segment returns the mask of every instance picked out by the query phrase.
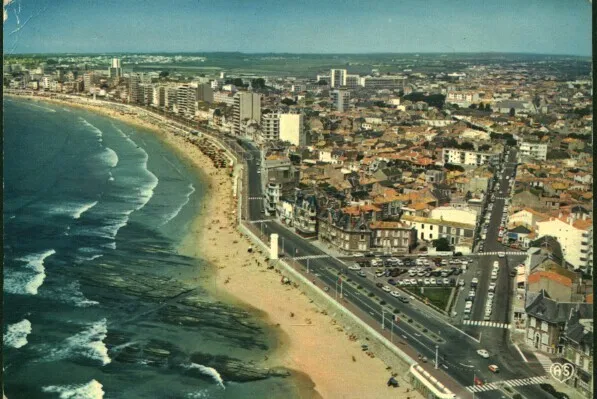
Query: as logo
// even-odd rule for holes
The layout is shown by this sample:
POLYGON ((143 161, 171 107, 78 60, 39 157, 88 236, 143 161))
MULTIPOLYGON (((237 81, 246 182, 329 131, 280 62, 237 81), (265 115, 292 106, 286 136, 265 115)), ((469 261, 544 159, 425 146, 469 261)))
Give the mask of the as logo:
POLYGON ((569 363, 553 363, 550 368, 550 373, 553 378, 563 383, 574 376, 575 372, 575 368, 573 364, 569 363))

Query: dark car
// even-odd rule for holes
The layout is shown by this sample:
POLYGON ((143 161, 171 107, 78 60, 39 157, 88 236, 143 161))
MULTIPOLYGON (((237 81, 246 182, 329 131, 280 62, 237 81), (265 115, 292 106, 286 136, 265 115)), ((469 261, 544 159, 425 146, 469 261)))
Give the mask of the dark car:
POLYGON ((379 288, 383 287, 383 284, 381 283, 376 283, 376 286, 379 288))
POLYGON ((454 275, 460 275, 462 273, 462 269, 457 269, 454 271, 454 275))
POLYGON ((375 256, 374 253, 370 252, 367 253, 366 252, 364 256, 367 257, 373 257, 375 256))
POLYGON ((400 270, 397 268, 395 268, 391 270, 390 275, 392 277, 396 277, 400 275, 400 270))
POLYGON ((388 282, 388 284, 392 285, 396 285, 397 282, 393 279, 389 279, 388 282))

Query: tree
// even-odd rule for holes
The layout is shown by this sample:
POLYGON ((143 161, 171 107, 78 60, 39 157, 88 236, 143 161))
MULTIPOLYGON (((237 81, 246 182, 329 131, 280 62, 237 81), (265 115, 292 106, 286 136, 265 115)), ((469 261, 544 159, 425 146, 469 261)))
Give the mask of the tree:
POLYGON ((286 98, 282 100, 281 103, 288 106, 292 105, 296 105, 296 102, 289 98, 286 98))
POLYGON ((450 251, 451 249, 449 243, 447 239, 442 237, 442 238, 437 239, 432 241, 432 242, 434 246, 437 251, 450 251))
POLYGON ((323 85, 327 85, 329 83, 325 80, 322 79, 318 81, 317 84, 323 86, 323 85))
POLYGON ((481 110, 485 110, 485 105, 482 101, 480 104, 479 102, 478 109, 481 110))
POLYGON ((510 108, 509 115, 510 117, 514 117, 516 113, 515 109, 514 108, 510 108))
POLYGON ((167 71, 162 71, 159 73, 159 77, 162 78, 167 78, 169 76, 169 72, 167 71))
POLYGON ((471 109, 477 109, 477 104, 473 104, 475 103, 469 105, 470 110, 471 109))
POLYGON ((265 80, 262 78, 258 78, 256 79, 252 79, 251 81, 251 85, 253 88, 254 89, 265 89, 266 85, 265 84, 265 80))

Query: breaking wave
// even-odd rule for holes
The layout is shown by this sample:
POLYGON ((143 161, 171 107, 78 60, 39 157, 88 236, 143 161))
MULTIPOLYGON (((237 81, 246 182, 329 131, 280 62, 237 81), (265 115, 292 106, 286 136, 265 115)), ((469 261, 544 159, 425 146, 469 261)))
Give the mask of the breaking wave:
POLYGON ((60 399, 102 399, 104 395, 103 386, 97 380, 93 380, 86 384, 59 385, 42 387, 43 392, 54 393, 58 393, 60 399))
POLYGON ((219 386, 224 389, 225 389, 224 382, 222 378, 216 369, 202 365, 194 363, 189 364, 191 365, 185 366, 188 369, 196 369, 201 373, 205 375, 210 376, 217 384, 219 386))
POLYGON ((19 322, 8 326, 3 341, 6 346, 16 348, 20 348, 24 346, 28 343, 27 336, 32 332, 31 323, 26 319, 19 322))

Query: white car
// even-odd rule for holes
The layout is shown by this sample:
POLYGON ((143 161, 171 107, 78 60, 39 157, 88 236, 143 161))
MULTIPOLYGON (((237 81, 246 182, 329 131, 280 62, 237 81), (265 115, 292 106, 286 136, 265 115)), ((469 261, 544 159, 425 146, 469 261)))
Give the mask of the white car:
POLYGON ((436 284, 436 279, 434 278, 430 278, 429 281, 430 281, 430 285, 436 285, 437 283, 436 284))
POLYGON ((415 279, 410 279, 411 285, 417 285, 417 280, 415 279))
POLYGON ((389 293, 391 294, 389 295, 392 295, 394 297, 400 297, 400 295, 398 291, 393 291, 389 293))
POLYGON ((500 258, 504 258, 505 256, 505 252, 498 252, 498 257, 500 258))
POLYGON ((462 287, 463 286, 465 285, 465 281, 463 280, 459 280, 459 281, 458 285, 462 287))
POLYGON ((382 287, 382 290, 386 292, 390 292, 391 291, 391 287, 387 285, 386 285, 382 287))
POLYGON ((401 280, 399 280, 397 284, 399 286, 403 286, 405 285, 405 281, 401 280))
POLYGON ((493 299, 494 295, 494 293, 492 292, 488 292, 487 296, 489 300, 490 299, 493 299))
POLYGON ((444 278, 443 281, 443 285, 447 286, 450 285, 450 282, 448 278, 444 278))
POLYGON ((348 269, 357 271, 361 270, 361 267, 357 265, 353 265, 348 267, 350 268, 348 269))
POLYGON ((497 260, 493 262, 493 267, 494 269, 499 267, 499 263, 497 260))
POLYGON ((424 285, 430 285, 430 280, 429 278, 425 278, 424 281, 424 285))
POLYGON ((489 353, 488 351, 484 349, 481 349, 477 351, 477 353, 478 355, 484 358, 489 358, 489 353))
POLYGON ((491 292, 495 291, 496 285, 495 283, 490 283, 489 288, 488 288, 490 292, 491 292))

